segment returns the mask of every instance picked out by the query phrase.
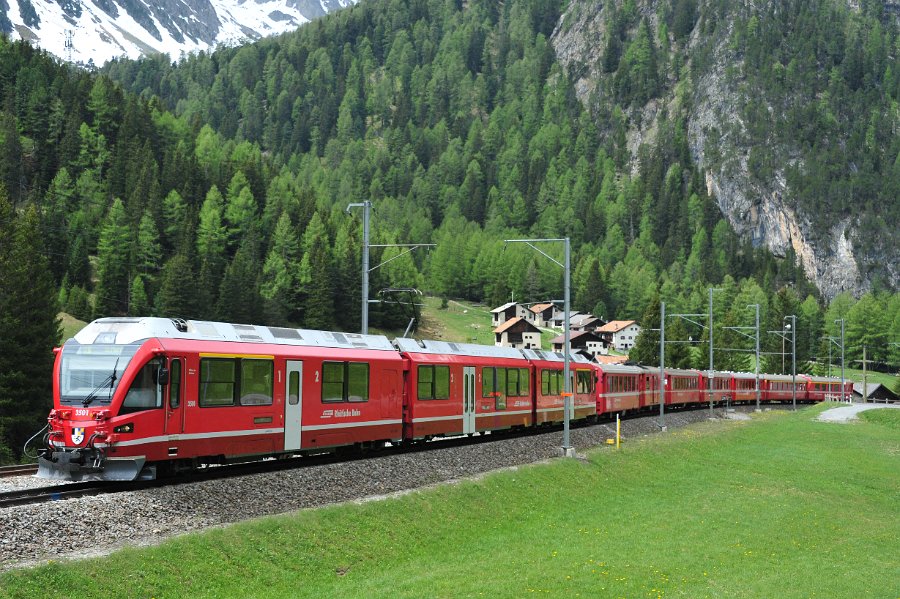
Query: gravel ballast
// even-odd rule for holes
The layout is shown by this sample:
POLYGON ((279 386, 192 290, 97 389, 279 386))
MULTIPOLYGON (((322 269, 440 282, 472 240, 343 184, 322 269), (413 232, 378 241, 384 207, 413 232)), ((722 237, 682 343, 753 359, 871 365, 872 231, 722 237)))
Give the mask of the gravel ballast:
MULTIPOLYGON (((563 432, 557 431, 416 452, 389 453, 370 458, 230 478, 74 499, 0 510, 0 571, 41 563, 46 560, 73 559, 101 555, 125 546, 153 544, 178 534, 253 518, 353 500, 369 498, 478 475, 495 470, 547 460, 558 455, 563 432)), ((580 451, 602 444, 615 435, 615 422, 571 429, 571 444, 580 451)), ((657 415, 622 420, 622 436, 628 438, 658 432, 657 415)), ((665 423, 670 429, 709 419, 708 409, 666 413, 665 423)), ((35 478, 21 477, 30 487, 35 478)))

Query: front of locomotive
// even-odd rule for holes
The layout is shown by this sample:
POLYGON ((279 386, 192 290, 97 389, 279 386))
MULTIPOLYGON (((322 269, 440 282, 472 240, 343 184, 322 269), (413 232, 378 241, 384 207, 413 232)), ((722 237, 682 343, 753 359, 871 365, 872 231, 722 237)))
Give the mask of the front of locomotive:
POLYGON ((106 318, 92 322, 57 351, 54 369, 54 408, 48 416, 49 430, 46 446, 39 457, 39 477, 66 480, 130 480, 153 477, 144 466, 148 457, 129 452, 129 444, 119 445, 123 439, 134 438, 137 428, 152 429, 154 424, 144 428, 135 421, 143 408, 160 404, 165 369, 160 367, 158 341, 149 337, 141 319, 106 318))

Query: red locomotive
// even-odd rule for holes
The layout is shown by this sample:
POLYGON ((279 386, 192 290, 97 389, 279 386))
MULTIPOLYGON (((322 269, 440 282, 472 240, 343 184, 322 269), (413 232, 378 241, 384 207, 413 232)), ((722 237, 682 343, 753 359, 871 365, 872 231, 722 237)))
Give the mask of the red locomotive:
MULTIPOLYGON (((49 431, 39 463, 39 476, 54 478, 126 480, 149 478, 202 465, 283 455, 325 452, 338 448, 376 446, 553 424, 563 421, 564 388, 563 355, 551 352, 407 339, 389 340, 383 336, 159 318, 105 318, 92 322, 58 350, 54 371, 54 407, 49 416, 49 431)), ((651 409, 659 404, 659 369, 600 365, 576 355, 571 358, 572 420, 596 419, 597 415, 651 409)), ((707 374, 698 371, 666 370, 666 406, 680 406, 709 401, 707 374)), ((755 376, 732 373, 714 373, 714 402, 755 399, 755 376)), ((797 377, 797 401, 822 401, 840 394, 840 384, 834 379, 797 377)), ((760 375, 764 401, 783 401, 782 377, 760 375)))

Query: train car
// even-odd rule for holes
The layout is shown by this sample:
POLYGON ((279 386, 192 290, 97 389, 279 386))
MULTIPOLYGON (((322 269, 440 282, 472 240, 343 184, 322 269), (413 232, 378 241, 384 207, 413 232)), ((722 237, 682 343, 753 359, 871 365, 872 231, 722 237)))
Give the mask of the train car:
POLYGON ((807 384, 806 391, 807 399, 812 402, 833 401, 848 401, 852 396, 852 382, 846 381, 843 396, 841 392, 841 379, 832 377, 806 376, 807 384))
POLYGON ((701 402, 701 372, 693 370, 685 370, 671 369, 667 368, 665 371, 666 379, 665 383, 666 395, 666 405, 685 405, 701 402))
POLYGON ((725 372, 713 371, 711 377, 709 371, 703 371, 701 374, 701 401, 708 402, 711 400, 714 404, 718 404, 728 402, 731 398, 733 373, 725 372))
MULTIPOLYGON (((531 362, 534 372, 535 425, 562 422, 564 418, 564 354, 548 351, 527 349, 519 351, 531 362)), ((579 354, 572 354, 570 361, 573 393, 570 416, 572 420, 586 418, 597 414, 596 388, 597 366, 579 354)))
POLYGON ((386 337, 160 318, 106 318, 92 322, 59 350, 54 369, 54 409, 50 412, 48 446, 41 457, 39 476, 74 479, 87 477, 114 480, 156 477, 158 465, 172 470, 254 456, 312 452, 340 446, 400 441, 403 433, 402 410, 403 360, 386 337))
POLYGON ((642 380, 645 373, 644 369, 636 366, 602 364, 598 366, 599 372, 597 400, 597 414, 634 411, 641 408, 642 380))
MULTIPOLYGON (((757 397, 757 378, 755 374, 751 373, 741 373, 737 372, 732 374, 731 383, 731 401, 734 403, 746 403, 755 402, 757 397)), ((764 397, 763 391, 764 389, 763 376, 765 375, 760 374, 759 384, 760 400, 762 401, 764 397)))
POLYGON ((393 342, 406 361, 404 401, 404 439, 413 440, 530 426, 534 419, 532 367, 519 350, 509 348, 399 338, 393 342))
POLYGON ((792 402, 796 394, 796 402, 804 402, 807 398, 807 378, 803 375, 797 375, 795 378, 791 375, 769 374, 760 374, 761 381, 763 401, 770 402, 792 402))
POLYGON ((659 372, 659 368, 641 367, 642 372, 640 386, 640 398, 642 408, 650 408, 654 406, 659 406, 660 393, 659 372))

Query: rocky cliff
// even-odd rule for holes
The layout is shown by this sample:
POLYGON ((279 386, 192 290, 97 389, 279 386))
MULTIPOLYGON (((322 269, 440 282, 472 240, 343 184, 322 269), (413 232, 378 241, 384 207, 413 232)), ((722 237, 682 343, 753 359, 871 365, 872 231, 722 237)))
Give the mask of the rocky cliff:
MULTIPOLYGON (((623 107, 628 119, 628 147, 634 159, 641 145, 654 143, 657 118, 663 110, 667 116, 685 118, 691 157, 705 175, 707 189, 737 233, 783 257, 792 249, 807 275, 828 299, 847 289, 858 296, 870 288, 875 275, 892 288, 900 287, 900 249, 895 226, 887 227, 888 233, 866 241, 866 250, 860 249, 859 238, 868 234, 858 212, 846 214, 823 225, 794 201, 786 170, 804 168, 801 149, 783 141, 773 154, 779 157, 765 177, 754 176, 749 157, 760 140, 749 133, 742 116, 751 97, 737 73, 741 70, 741 56, 734 51, 735 36, 730 26, 704 27, 702 15, 687 35, 677 43, 669 36, 673 54, 684 61, 679 71, 670 66, 665 72, 661 93, 645 103, 623 107), (695 64, 697 51, 703 49, 702 66, 695 64)), ((613 101, 613 74, 603 67, 604 52, 614 12, 621 9, 622 1, 573 0, 558 24, 552 39, 557 55, 575 79, 576 91, 581 101, 595 114, 604 112, 597 108, 613 101)), ((643 20, 658 32, 660 20, 675 2, 640 1, 634 6, 639 14, 631 21, 643 20)), ((884 5, 886 14, 900 15, 900 2, 890 1, 884 5)), ((778 109, 764 97, 754 97, 771 112, 778 109)), ((846 141, 838 138, 831 143, 842 144, 846 141)))

